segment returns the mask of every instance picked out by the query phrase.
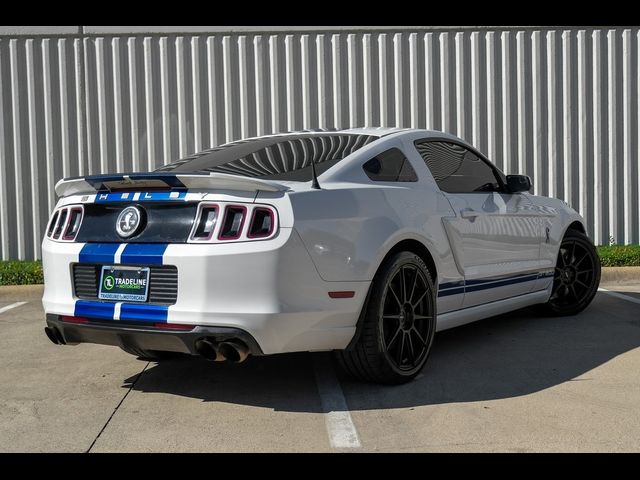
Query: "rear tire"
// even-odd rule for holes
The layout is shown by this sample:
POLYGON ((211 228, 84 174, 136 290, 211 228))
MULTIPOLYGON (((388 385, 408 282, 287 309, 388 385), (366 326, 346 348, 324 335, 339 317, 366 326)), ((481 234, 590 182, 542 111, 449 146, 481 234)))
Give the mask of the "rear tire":
POLYGON ((374 278, 369 295, 361 315, 362 329, 356 343, 349 349, 336 352, 338 361, 347 373, 354 377, 367 382, 387 384, 403 384, 415 378, 425 365, 431 350, 436 324, 436 304, 435 289, 428 268, 419 256, 411 252, 404 251, 396 254, 387 260, 381 267, 374 278))
POLYGON ((147 350, 141 349, 137 347, 127 346, 120 346, 121 349, 126 352, 137 357, 142 360, 149 361, 156 361, 165 360, 177 357, 180 353, 174 352, 159 351, 151 350, 147 350))
POLYGON ((561 244, 555 269, 552 293, 547 303, 535 306, 537 311, 547 316, 565 316, 574 315, 585 309, 591 302, 595 296, 600 282, 601 272, 601 266, 598 254, 592 242, 585 234, 570 229, 566 234, 561 244))

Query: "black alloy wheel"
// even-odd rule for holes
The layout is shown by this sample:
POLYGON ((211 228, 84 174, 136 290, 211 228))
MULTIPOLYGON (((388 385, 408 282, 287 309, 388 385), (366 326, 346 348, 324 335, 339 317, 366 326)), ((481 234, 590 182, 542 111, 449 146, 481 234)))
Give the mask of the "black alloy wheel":
POLYGON ((390 362, 400 371, 411 371, 423 363, 423 359, 428 353, 428 341, 433 325, 433 304, 427 280, 425 274, 421 272, 417 265, 411 264, 404 264, 397 269, 386 286, 383 303, 383 310, 380 319, 380 327, 382 335, 383 348, 390 362))
POLYGON ((561 316, 568 315, 574 315, 585 309, 591 302, 595 296, 600 282, 601 267, 597 251, 587 236, 579 232, 568 231, 560 246, 557 261, 554 273, 554 277, 551 295, 547 303, 542 305, 543 312, 548 314, 561 316))
POLYGON ((423 260, 413 252, 403 251, 392 256, 381 266, 374 279, 360 319, 360 329, 355 343, 345 350, 337 352, 338 359, 345 370, 353 376, 365 381, 388 384, 399 384, 408 382, 422 370, 430 353, 436 326, 436 303, 435 290, 430 273, 423 260))

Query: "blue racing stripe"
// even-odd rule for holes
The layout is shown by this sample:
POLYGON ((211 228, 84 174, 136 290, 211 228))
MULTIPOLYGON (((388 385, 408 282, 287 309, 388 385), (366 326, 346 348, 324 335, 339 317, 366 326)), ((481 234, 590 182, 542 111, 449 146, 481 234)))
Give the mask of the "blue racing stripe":
POLYGON ((82 248, 79 255, 79 263, 95 263, 112 264, 114 261, 115 254, 120 244, 118 243, 87 243, 82 248))
POLYGON ((501 287, 514 284, 532 281, 542 278, 553 276, 553 272, 538 272, 534 273, 495 277, 484 279, 478 279, 445 283, 441 284, 439 287, 438 297, 443 297, 488 289, 501 287))
POLYGON ((126 264, 162 265, 164 253, 168 246, 168 244, 148 244, 138 243, 140 244, 131 243, 126 246, 121 256, 121 263, 126 264))
POLYGON ((474 285, 468 285, 464 288, 466 292, 473 292, 487 289, 496 288, 519 283, 534 281, 538 279, 537 273, 532 275, 520 276, 499 281, 486 281, 483 283, 477 283, 474 285))
POLYGON ((129 304, 125 303, 121 305, 120 320, 142 321, 155 322, 167 322, 168 306, 153 305, 145 304, 129 304))
POLYGON ((74 316, 95 318, 114 319, 115 303, 110 303, 95 301, 87 301, 79 300, 75 302, 74 316))
POLYGON ((459 287, 457 288, 451 288, 443 290, 439 290, 438 293, 438 297, 443 297, 452 295, 463 294, 465 290, 464 287, 459 287))

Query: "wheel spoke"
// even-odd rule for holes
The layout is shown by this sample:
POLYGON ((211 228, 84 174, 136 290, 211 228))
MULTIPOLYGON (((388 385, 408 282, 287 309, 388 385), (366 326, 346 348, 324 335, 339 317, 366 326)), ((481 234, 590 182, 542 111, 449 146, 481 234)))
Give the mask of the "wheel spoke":
POLYGON ((408 301, 407 300, 406 282, 405 273, 405 268, 404 266, 400 268, 401 286, 402 300, 403 304, 408 301))
POLYGON ((408 300, 410 303, 412 302, 416 287, 419 274, 417 267, 416 267, 414 272, 414 279, 410 294, 408 300))
POLYGON ((387 345, 387 350, 388 352, 391 348, 391 347, 398 337, 402 330, 399 325, 398 327, 392 338, 388 344, 387 345))
MULTIPOLYGON (((559 259, 561 260, 563 268, 564 267, 568 266, 567 265, 564 254, 563 253, 561 248, 559 254, 559 259)), ((566 253, 566 250, 565 251, 566 253)))
POLYGON ((433 316, 429 316, 414 314, 414 319, 421 320, 427 319, 431 319, 432 317, 433 316))
POLYGON ((416 302, 412 304, 412 307, 415 309, 421 302, 428 292, 428 290, 424 290, 426 291, 422 294, 421 295, 416 302))
POLYGON ((393 289, 394 288, 390 285, 392 284, 390 282, 388 288, 393 295, 399 307, 402 308, 403 305, 399 298, 393 289))
POLYGON ((577 268, 589 255, 588 253, 585 253, 580 260, 575 263, 574 266, 577 268))
POLYGON ((415 328, 415 324, 412 328, 412 330, 417 336, 421 343, 425 346, 427 345, 427 343, 425 339, 423 339, 416 327, 415 328))
POLYGON ((583 286, 587 289, 589 289, 589 285, 588 285, 580 280, 576 278, 575 282, 583 286))
POLYGON ((571 292, 572 292, 576 300, 579 301, 580 298, 579 297, 576 291, 574 286, 572 285, 570 285, 571 292))
POLYGON ((415 361, 416 359, 414 350, 413 346, 413 342, 410 333, 407 333, 406 335, 408 342, 409 350, 411 357, 411 362, 412 366, 415 366, 415 361))
POLYGON ((577 271, 576 274, 580 275, 578 274, 588 273, 593 271, 593 269, 587 269, 585 270, 577 271))
POLYGON ((576 242, 573 242, 572 245, 572 251, 571 256, 569 260, 570 260, 570 264, 573 264, 575 259, 576 242))
POLYGON ((386 320, 395 320, 399 321, 400 319, 400 315, 383 315, 383 319, 386 320))
POLYGON ((399 350, 398 348, 398 353, 396 356, 397 366, 401 366, 403 358, 404 349, 405 341, 405 336, 403 333, 401 336, 401 342, 399 350))

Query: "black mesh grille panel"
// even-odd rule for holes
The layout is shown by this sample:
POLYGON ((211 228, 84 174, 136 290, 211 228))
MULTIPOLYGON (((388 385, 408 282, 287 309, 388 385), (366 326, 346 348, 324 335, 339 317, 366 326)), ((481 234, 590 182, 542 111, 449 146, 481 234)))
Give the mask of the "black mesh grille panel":
MULTIPOLYGON (((149 293, 148 302, 154 304, 171 305, 176 303, 178 290, 178 275, 176 266, 150 266, 149 293)), ((73 267, 73 280, 75 296, 81 299, 94 300, 98 298, 98 287, 101 265, 89 264, 75 264, 73 267)))

